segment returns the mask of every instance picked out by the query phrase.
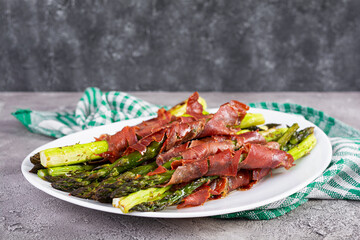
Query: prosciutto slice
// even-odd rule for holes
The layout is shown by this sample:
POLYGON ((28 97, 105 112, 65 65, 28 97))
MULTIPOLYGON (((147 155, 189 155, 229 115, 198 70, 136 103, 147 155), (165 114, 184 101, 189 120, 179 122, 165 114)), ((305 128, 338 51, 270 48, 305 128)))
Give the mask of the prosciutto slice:
POLYGON ((168 161, 172 158, 180 156, 180 154, 188 148, 190 144, 190 141, 189 141, 171 149, 169 151, 162 153, 157 156, 156 161, 157 165, 160 166, 164 164, 164 163, 168 161))
POLYGON ((252 179, 252 174, 251 176, 252 171, 246 170, 240 170, 235 177, 228 177, 228 186, 226 194, 236 189, 241 188, 248 188, 250 187, 250 183, 252 179))
POLYGON ((187 114, 195 118, 196 119, 207 117, 206 115, 203 115, 203 106, 198 102, 199 96, 198 92, 195 92, 189 97, 187 101, 186 114, 187 114))
POLYGON ((234 100, 231 101, 220 106, 219 110, 210 118, 207 123, 204 130, 200 136, 201 137, 211 136, 216 135, 234 135, 239 129, 232 129, 231 126, 239 125, 242 120, 246 114, 246 111, 250 108, 244 104, 234 100))
POLYGON ((212 198, 218 198, 215 196, 224 196, 230 192, 236 189, 241 188, 247 188, 249 185, 252 179, 252 171, 250 170, 240 170, 236 175, 236 176, 223 177, 216 179, 210 183, 212 198))
POLYGON ((169 127, 165 128, 167 138, 163 145, 162 149, 161 149, 160 153, 163 152, 167 151, 174 147, 191 140, 196 138, 200 135, 203 130, 205 126, 206 120, 204 119, 199 119, 201 120, 186 123, 182 123, 176 122, 172 123, 169 127))
POLYGON ((199 187, 195 192, 186 197, 181 201, 183 202, 176 207, 179 209, 189 207, 199 206, 204 204, 211 195, 211 190, 210 186, 206 185, 202 185, 204 186, 199 187))
MULTIPOLYGON (((228 177, 221 177, 212 181, 209 186, 211 187, 211 195, 213 196, 221 196, 226 190, 228 186, 228 177)), ((217 198, 219 197, 215 197, 217 198)))
POLYGON ((146 136, 159 130, 168 124, 173 121, 176 121, 177 119, 175 116, 171 115, 171 113, 162 108, 160 109, 159 109, 157 113, 157 117, 143 122, 139 124, 134 127, 135 129, 136 134, 141 138, 146 136))
MULTIPOLYGON (((186 152, 197 151, 201 150, 197 148, 202 148, 205 146, 201 147, 197 147, 199 146, 208 143, 222 142, 229 139, 228 137, 224 136, 225 137, 211 136, 213 137, 209 137, 201 139, 189 141, 182 144, 158 155, 156 161, 159 166, 170 160, 172 158, 187 155, 187 156, 182 158, 193 159, 195 158, 189 156, 191 154, 186 152)), ((211 151, 215 153, 218 152, 213 150, 214 151, 211 151)), ((205 157, 207 157, 205 155, 200 158, 205 157)))
POLYGON ((173 115, 168 111, 162 108, 158 110, 158 113, 156 118, 145 121, 140 124, 136 126, 136 132, 138 136, 143 137, 148 135, 161 129, 165 127, 171 122, 176 121, 180 123, 187 123, 192 122, 204 117, 206 116, 202 114, 203 110, 203 106, 198 102, 199 96, 198 92, 194 92, 187 100, 186 113, 192 117, 177 117, 173 115))
POLYGON ((223 196, 236 189, 243 188, 249 188, 251 185, 251 171, 247 170, 240 170, 236 176, 230 177, 222 177, 214 180, 208 185, 203 185, 193 193, 188 196, 184 198, 182 202, 177 208, 181 208, 198 206, 202 205, 209 199, 216 199, 223 196))
POLYGON ((170 180, 166 185, 178 184, 180 183, 189 182, 193 180, 201 177, 205 175, 208 171, 208 160, 206 159, 200 159, 202 160, 192 161, 191 159, 188 165, 186 160, 179 160, 180 162, 175 161, 182 164, 181 166, 177 167, 170 180))
POLYGON ((252 180, 257 181, 259 181, 260 180, 271 172, 271 169, 269 168, 265 168, 261 169, 253 169, 252 172, 252 180))
POLYGON ((206 141, 202 142, 199 140, 195 140, 193 145, 193 142, 180 145, 177 147, 175 147, 167 152, 158 156, 156 161, 159 166, 162 165, 169 160, 174 157, 181 157, 184 159, 190 160, 201 159, 225 150, 235 150, 235 144, 229 140, 221 142, 210 142, 206 141), (191 146, 188 149, 187 146, 189 145, 191 146))
POLYGON ((234 154, 234 152, 229 150, 225 150, 217 154, 209 156, 208 158, 209 164, 209 168, 207 174, 206 172, 206 176, 236 176, 237 172, 237 168, 239 161, 241 153, 242 152, 238 151, 234 154))
POLYGON ((161 130, 145 137, 141 139, 136 143, 127 148, 123 155, 127 155, 135 151, 137 151, 142 155, 146 152, 147 146, 148 146, 154 141, 158 142, 162 142, 165 138, 166 134, 166 130, 164 129, 161 130))
POLYGON ((237 147, 240 147, 247 143, 265 144, 267 143, 266 140, 259 132, 255 131, 250 131, 252 132, 247 132, 233 137, 235 141, 236 139, 237 145, 237 147))
POLYGON ((226 150, 219 153, 207 157, 199 160, 181 160, 175 161, 171 166, 176 169, 167 185, 177 184, 191 181, 195 179, 199 178, 203 176, 236 176, 237 172, 237 168, 240 157, 241 152, 237 152, 226 150))
POLYGON ((257 169, 268 168, 273 169, 281 167, 288 169, 294 165, 293 162, 294 160, 292 156, 286 152, 278 149, 274 149, 270 148, 265 145, 255 144, 251 144, 247 143, 249 144, 245 144, 244 152, 247 153, 247 157, 239 165, 239 169, 257 169))
POLYGON ((237 189, 249 189, 257 182, 271 172, 272 169, 280 167, 290 168, 293 164, 294 160, 291 155, 276 148, 279 146, 275 144, 266 144, 262 145, 258 144, 245 143, 243 148, 235 153, 235 154, 229 150, 213 155, 199 161, 190 162, 190 160, 185 160, 180 167, 177 168, 175 172, 177 175, 171 179, 168 184, 181 183, 184 178, 188 181, 194 180, 183 171, 184 169, 189 170, 195 168, 195 162, 198 169, 200 164, 202 168, 201 174, 200 171, 196 178, 201 177, 200 175, 205 172, 206 167, 204 159, 207 159, 208 169, 206 173, 201 176, 219 176, 221 177, 211 182, 209 186, 204 186, 199 189, 185 198, 179 206, 179 208, 203 205, 209 198, 214 199, 219 198, 226 195, 230 192, 237 189), (240 154, 245 154, 247 155, 244 161, 239 164, 240 154))
POLYGON ((165 167, 161 166, 158 167, 158 168, 153 171, 148 173, 147 175, 150 176, 159 174, 167 172, 167 169, 165 167))
POLYGON ((122 152, 128 147, 134 144, 138 141, 135 132, 135 128, 133 127, 126 126, 120 131, 113 135, 104 134, 100 136, 100 137, 95 140, 99 141, 104 140, 108 142, 108 151, 99 155, 102 157, 108 160, 113 163, 115 161, 119 158, 122 152))
POLYGON ((228 141, 218 142, 206 142, 202 144, 189 148, 180 154, 183 158, 184 159, 199 159, 227 150, 235 150, 235 145, 232 141, 226 140, 228 141))

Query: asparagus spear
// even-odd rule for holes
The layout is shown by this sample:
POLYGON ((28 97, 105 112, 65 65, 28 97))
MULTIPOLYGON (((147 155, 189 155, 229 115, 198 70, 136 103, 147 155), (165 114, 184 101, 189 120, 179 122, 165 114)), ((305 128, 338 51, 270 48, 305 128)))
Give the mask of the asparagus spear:
POLYGON ((40 154, 39 152, 30 157, 30 162, 34 164, 34 165, 39 164, 41 164, 40 158, 40 154))
POLYGON ((144 189, 158 185, 168 182, 171 178, 175 170, 169 170, 169 171, 151 176, 145 176, 141 178, 128 182, 122 183, 119 187, 119 183, 116 183, 112 186, 109 187, 116 188, 112 193, 110 197, 112 198, 116 198, 128 195, 128 194, 144 189))
POLYGON ((277 142, 280 144, 280 149, 284 150, 283 149, 289 141, 292 136, 297 130, 299 127, 297 123, 294 123, 284 134, 277 142))
POLYGON ((76 164, 86 162, 92 160, 100 159, 101 157, 98 155, 108 150, 108 143, 105 141, 99 141, 83 144, 77 144, 69 146, 52 148, 40 151, 40 156, 41 164, 45 167, 54 167, 68 165, 76 164))
POLYGON ((163 141, 159 142, 153 141, 146 149, 145 153, 141 154, 140 152, 136 151, 122 157, 113 163, 109 164, 104 167, 91 171, 83 172, 79 174, 73 176, 65 177, 60 180, 53 183, 52 186, 57 189, 65 191, 72 191, 78 188, 86 186, 90 184, 94 181, 100 181, 107 177, 115 177, 123 172, 141 164, 144 162, 153 158, 157 155, 162 145, 163 141))
POLYGON ((85 171, 90 170, 94 168, 94 166, 90 165, 70 165, 72 166, 55 167, 51 168, 41 169, 37 171, 37 175, 44 180, 50 180, 51 182, 52 177, 62 176, 66 176, 68 174, 74 173, 78 171, 85 171))
POLYGON ((313 134, 314 130, 314 128, 313 127, 309 127, 294 133, 289 141, 281 150, 288 151, 294 147, 300 142, 302 141, 307 137, 312 134, 313 134))
POLYGON ((172 193, 170 192, 165 192, 161 195, 162 199, 155 201, 151 199, 147 199, 143 192, 144 190, 133 193, 125 197, 121 198, 113 198, 113 207, 119 207, 117 202, 121 201, 121 209, 126 213, 133 210, 138 211, 158 211, 162 210, 171 205, 177 204, 185 197, 189 195, 202 185, 212 180, 217 178, 217 176, 213 176, 209 177, 203 177, 196 180, 188 184, 182 188, 172 193), (143 200, 139 203, 135 202, 130 202, 134 199, 139 199, 143 200), (131 198, 127 197, 131 196, 131 198))
MULTIPOLYGON (((89 189, 87 190, 93 192, 94 199, 101 201, 107 201, 111 200, 111 196, 113 193, 113 191, 119 188, 123 189, 122 188, 123 185, 127 186, 127 190, 125 195, 126 195, 132 192, 140 190, 139 184, 137 189, 131 191, 130 189, 134 189, 135 185, 142 179, 147 178, 148 182, 151 182, 153 178, 160 178, 158 177, 144 176, 153 170, 158 166, 155 161, 151 163, 143 166, 135 168, 124 173, 118 177, 112 177, 104 180, 97 186, 91 190, 89 189)), ((171 166, 171 163, 177 160, 181 159, 181 157, 174 157, 163 165, 163 167, 169 170, 171 166)), ((155 184, 147 183, 142 184, 144 185, 151 186, 155 186, 155 184)))
MULTIPOLYGON (((287 128, 269 128, 271 129, 263 130, 259 131, 260 134, 264 137, 267 142, 273 141, 277 141, 280 137, 284 135, 284 133, 289 129, 287 128)), ((247 129, 243 129, 237 132, 238 136, 239 135, 243 133, 249 132, 252 130, 247 129)))
POLYGON ((300 158, 301 158, 309 153, 315 146, 317 142, 317 141, 314 134, 313 133, 308 136, 302 141, 297 145, 288 151, 288 153, 292 155, 295 161, 296 160, 300 158))
POLYGON ((314 133, 314 127, 310 127, 306 128, 295 133, 291 138, 289 142, 290 144, 295 145, 302 141, 304 139, 311 134, 314 133))
POLYGON ((145 202, 158 200, 164 197, 164 193, 166 193, 168 189, 169 190, 170 186, 166 187, 158 188, 151 188, 144 190, 131 194, 126 197, 113 199, 113 206, 121 209, 124 213, 128 213, 129 211, 132 207, 142 203, 145 202))
POLYGON ((273 141, 277 141, 280 137, 284 135, 285 132, 287 132, 288 128, 271 128, 265 131, 260 131, 259 133, 265 138, 267 142, 273 141))
POLYGON ((100 182, 97 182, 93 184, 90 184, 90 186, 82 187, 71 192, 71 195, 83 198, 94 198, 102 202, 108 202, 109 200, 108 198, 114 189, 108 186, 115 182, 124 183, 136 179, 145 174, 155 169, 157 166, 156 162, 151 163, 146 165, 136 167, 128 171, 123 173, 117 177, 111 177, 100 182), (94 194, 97 193, 97 195, 94 194))

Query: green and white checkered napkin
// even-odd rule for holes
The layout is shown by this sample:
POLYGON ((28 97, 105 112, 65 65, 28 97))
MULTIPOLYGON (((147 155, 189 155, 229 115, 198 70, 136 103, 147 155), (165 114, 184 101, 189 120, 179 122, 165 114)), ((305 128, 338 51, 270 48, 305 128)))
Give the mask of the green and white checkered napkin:
MULTIPOLYGON (((256 209, 218 216, 217 218, 271 219, 285 214, 311 199, 337 199, 360 200, 360 131, 357 130, 315 109, 288 103, 283 104, 275 103, 262 102, 260 103, 249 103, 251 107, 261 108, 302 115, 308 120, 312 122, 323 130, 330 138, 333 150, 333 156, 330 164, 321 176, 300 191, 284 199, 256 209)), ((46 135, 58 138, 80 130, 124 120, 139 117, 155 116, 157 111, 160 106, 152 104, 122 92, 108 92, 104 93, 96 88, 88 88, 78 103, 75 111, 58 113, 52 112, 45 112, 26 110, 18 110, 12 114, 32 132, 46 135)))

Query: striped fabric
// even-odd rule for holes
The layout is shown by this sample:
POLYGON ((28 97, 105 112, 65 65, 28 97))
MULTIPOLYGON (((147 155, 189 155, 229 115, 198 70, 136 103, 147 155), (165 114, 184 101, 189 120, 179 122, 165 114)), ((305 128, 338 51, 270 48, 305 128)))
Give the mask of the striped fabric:
MULTIPOLYGON (((262 102, 258 103, 249 103, 251 107, 267 109, 301 115, 322 129, 330 138, 333 150, 333 155, 331 163, 320 177, 300 191, 284 199, 253 210, 246 211, 217 216, 214 218, 242 218, 262 220, 274 218, 283 215, 308 201, 308 199, 337 199, 360 200, 360 132, 357 130, 317 110, 299 105, 287 103, 283 104, 275 103, 262 102)), ((58 138, 83 129, 138 117, 154 116, 160 106, 152 104, 122 92, 108 92, 104 93, 96 88, 88 88, 78 103, 75 111, 58 113, 34 111, 21 109, 13 113, 16 118, 27 127, 30 131, 58 138)))
POLYGON ((112 91, 104 93, 97 88, 89 88, 85 90, 84 94, 78 103, 74 112, 63 112, 59 113, 51 112, 34 111, 27 109, 22 109, 18 110, 12 114, 32 132, 46 135, 57 138, 82 130, 93 127, 107 124, 119 121, 126 120, 138 117, 142 117, 155 116, 160 106, 156 105, 150 103, 125 93, 112 91))

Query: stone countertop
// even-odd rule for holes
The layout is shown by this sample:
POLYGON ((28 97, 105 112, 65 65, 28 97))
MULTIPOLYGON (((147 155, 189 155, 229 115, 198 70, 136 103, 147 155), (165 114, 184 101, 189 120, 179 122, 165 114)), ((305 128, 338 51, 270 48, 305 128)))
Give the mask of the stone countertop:
MULTIPOLYGON (((226 220, 207 218, 177 219, 153 219, 111 214, 81 207, 55 198, 41 191, 29 184, 21 174, 20 166, 25 156, 34 149, 52 140, 52 138, 31 133, 9 114, 19 108, 27 108, 35 110, 52 111, 73 110, 82 93, 42 93, 0 92, 0 171, 0 239, 137 239, 291 239, 337 239, 341 238, 350 239, 358 238, 360 234, 360 202, 356 201, 328 200, 312 200, 283 216, 269 221, 253 221, 240 219, 226 220)), ((213 107, 232 99, 236 99, 246 103, 261 101, 291 102, 318 109, 360 130, 360 116, 358 112, 360 104, 360 92, 333 92, 329 93, 309 92, 241 93, 218 93, 200 93, 208 102, 209 107, 213 107)), ((171 105, 179 102, 190 95, 185 92, 170 93, 166 92, 134 92, 132 94, 154 103, 171 105)))

